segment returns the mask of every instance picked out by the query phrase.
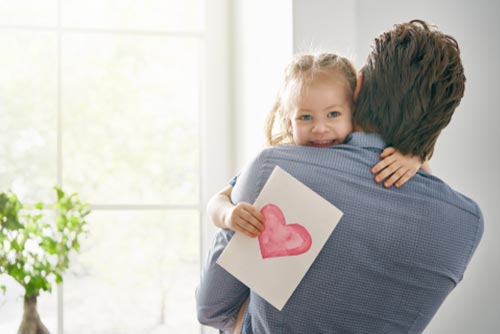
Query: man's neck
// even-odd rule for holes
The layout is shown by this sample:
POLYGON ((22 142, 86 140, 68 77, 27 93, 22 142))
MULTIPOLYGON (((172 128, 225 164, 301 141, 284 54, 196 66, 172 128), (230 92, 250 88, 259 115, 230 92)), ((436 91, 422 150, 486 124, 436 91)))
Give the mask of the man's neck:
POLYGON ((354 124, 353 128, 353 132, 365 132, 363 128, 357 124, 354 124))

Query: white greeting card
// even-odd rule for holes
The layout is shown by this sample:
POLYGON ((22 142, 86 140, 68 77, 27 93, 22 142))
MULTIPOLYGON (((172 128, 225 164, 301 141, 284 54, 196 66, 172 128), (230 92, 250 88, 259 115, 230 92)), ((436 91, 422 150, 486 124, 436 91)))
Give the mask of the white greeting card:
POLYGON ((279 167, 275 167, 254 204, 265 217, 265 231, 257 238, 251 238, 239 233, 235 234, 217 261, 218 264, 279 310, 282 309, 314 261, 341 218, 343 213, 330 203, 279 167))

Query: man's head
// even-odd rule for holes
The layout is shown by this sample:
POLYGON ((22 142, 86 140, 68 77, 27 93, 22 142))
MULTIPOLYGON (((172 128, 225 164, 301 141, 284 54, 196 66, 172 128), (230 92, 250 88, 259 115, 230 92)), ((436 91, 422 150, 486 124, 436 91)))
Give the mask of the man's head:
POLYGON ((436 141, 441 131, 449 122, 464 93, 465 78, 458 45, 454 38, 439 31, 421 20, 414 20, 410 22, 396 25, 390 30, 381 34, 375 41, 365 66, 361 69, 362 85, 357 98, 356 110, 353 116, 356 122, 365 132, 379 132, 387 144, 396 148, 404 154, 414 154, 424 159, 432 156, 436 141))

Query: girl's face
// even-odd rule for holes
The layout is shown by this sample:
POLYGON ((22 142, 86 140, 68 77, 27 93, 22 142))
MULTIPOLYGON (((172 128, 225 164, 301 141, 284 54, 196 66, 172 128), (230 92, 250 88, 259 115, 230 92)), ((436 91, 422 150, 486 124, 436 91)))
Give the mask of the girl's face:
POLYGON ((293 139, 295 144, 299 145, 319 147, 328 147, 342 143, 347 136, 353 131, 352 118, 352 96, 345 83, 341 80, 322 79, 312 84, 298 100, 296 107, 292 112, 291 119, 291 124, 293 139))

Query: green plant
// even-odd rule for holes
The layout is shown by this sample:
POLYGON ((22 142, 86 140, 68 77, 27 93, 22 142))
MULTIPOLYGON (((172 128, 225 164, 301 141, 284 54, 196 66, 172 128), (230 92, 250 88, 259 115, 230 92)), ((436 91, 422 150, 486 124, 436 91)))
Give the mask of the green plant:
MULTIPOLYGON (((85 218, 90 212, 87 204, 80 202, 76 193, 67 196, 59 187, 54 187, 58 196, 55 202, 48 205, 39 202, 32 208, 25 208, 16 195, 10 192, 0 193, 0 274, 7 274, 16 280, 25 290, 23 320, 19 329, 18 334, 36 334, 49 333, 40 320, 36 308, 36 299, 41 291, 51 291, 53 284, 62 283, 64 271, 69 267, 69 255, 72 250, 80 251, 79 237, 87 232, 85 218)), ((5 285, 1 289, 5 291, 5 285)))

